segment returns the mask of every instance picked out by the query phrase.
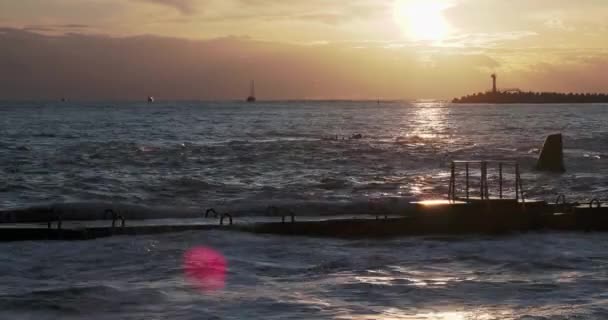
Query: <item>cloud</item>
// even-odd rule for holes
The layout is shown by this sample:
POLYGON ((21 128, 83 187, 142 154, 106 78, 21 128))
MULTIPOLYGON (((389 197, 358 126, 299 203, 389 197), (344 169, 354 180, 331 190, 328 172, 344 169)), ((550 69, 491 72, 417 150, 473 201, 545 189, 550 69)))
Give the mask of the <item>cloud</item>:
POLYGON ((512 31, 508 32, 482 33, 466 33, 460 34, 450 37, 443 42, 443 45, 447 46, 470 47, 493 47, 499 45, 503 45, 508 42, 525 38, 530 37, 538 36, 538 33, 530 31, 512 31))
MULTIPOLYGON (((352 1, 345 3, 338 3, 334 1, 316 0, 304 2, 281 2, 265 0, 234 0, 231 6, 224 7, 224 10, 215 10, 215 14, 205 16, 205 21, 211 22, 236 21, 261 21, 265 22, 276 21, 291 21, 296 20, 300 21, 319 22, 334 25, 348 21, 369 19, 377 17, 386 12, 386 6, 382 2, 352 1)), ((208 7, 217 8, 217 5, 212 7, 212 3, 207 3, 208 7)))
POLYGON ((348 42, 311 45, 300 45, 254 40, 241 37, 226 37, 209 40, 192 40, 156 36, 114 37, 82 34, 46 35, 20 29, 0 28, 0 96, 6 99, 56 99, 63 96, 73 99, 143 99, 151 94, 161 99, 240 99, 247 94, 249 79, 255 79, 262 99, 324 99, 405 98, 448 98, 487 89, 489 72, 496 69, 501 75, 502 86, 523 88, 566 91, 598 91, 601 84, 608 82, 608 51, 580 49, 573 50, 538 48, 522 49, 492 48, 438 48, 418 45, 386 48, 386 42, 348 42))
POLYGON ((92 27, 88 25, 82 24, 49 24, 45 25, 29 25, 24 27, 23 30, 28 31, 37 32, 47 34, 62 34, 72 32, 81 32, 90 30, 92 27))
MULTIPOLYGON (((395 42, 407 40, 412 34, 405 23, 397 23, 393 15, 395 0, 351 0, 347 1, 325 0, 290 1, 262 0, 91 0, 87 1, 67 0, 42 1, 38 0, 20 0, 5 6, 0 11, 0 21, 5 25, 48 34, 64 32, 99 33, 120 36, 144 34, 195 39, 206 39, 231 35, 246 35, 256 39, 295 43, 355 41, 376 41, 395 42), (90 28, 68 28, 67 24, 77 24, 85 22, 90 28), (56 26, 67 25, 62 28, 56 26)), ((531 0, 441 0, 451 3, 442 13, 454 32, 443 44, 447 46, 474 47, 493 47, 497 46, 526 47, 559 45, 577 47, 606 46, 608 23, 605 18, 608 12, 605 0, 531 0)))
POLYGON ((194 14, 198 11, 197 4, 195 0, 136 0, 134 1, 145 2, 167 6, 173 8, 182 14, 186 15, 190 15, 194 14))
MULTIPOLYGON (((165 98, 186 99, 234 99, 246 94, 248 79, 256 79, 262 97, 279 99, 296 98, 344 98, 351 99, 377 97, 403 98, 423 95, 427 97, 449 94, 424 84, 442 82, 433 79, 442 69, 428 69, 424 64, 416 63, 417 54, 406 49, 392 50, 381 48, 354 49, 349 45, 334 44, 330 45, 306 46, 248 40, 243 38, 222 38, 204 41, 197 41, 149 36, 119 38, 73 34, 52 37, 16 29, 5 29, 0 36, 0 68, 5 71, 0 75, 0 96, 8 98, 48 98, 68 96, 74 99, 140 99, 149 95, 165 98)), ((441 64, 453 66, 450 70, 464 74, 477 73, 477 60, 455 54, 441 64)))

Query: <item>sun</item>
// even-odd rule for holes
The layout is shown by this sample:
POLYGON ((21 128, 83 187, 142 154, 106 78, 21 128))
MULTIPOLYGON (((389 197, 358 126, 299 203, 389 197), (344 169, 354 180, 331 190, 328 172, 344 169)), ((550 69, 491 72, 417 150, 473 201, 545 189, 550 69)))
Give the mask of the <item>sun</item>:
POLYGON ((393 13, 395 22, 400 28, 403 34, 412 40, 429 41, 438 42, 443 40, 450 34, 451 27, 442 12, 450 6, 445 1, 439 0, 395 0, 394 4, 393 13))

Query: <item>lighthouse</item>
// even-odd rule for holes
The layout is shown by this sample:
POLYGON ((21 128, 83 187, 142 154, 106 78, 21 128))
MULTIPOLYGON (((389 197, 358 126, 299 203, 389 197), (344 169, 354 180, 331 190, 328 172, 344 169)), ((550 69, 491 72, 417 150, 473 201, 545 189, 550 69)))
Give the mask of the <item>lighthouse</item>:
POLYGON ((497 89, 496 82, 497 77, 496 74, 492 74, 491 77, 493 82, 493 86, 492 91, 493 93, 497 93, 497 89))

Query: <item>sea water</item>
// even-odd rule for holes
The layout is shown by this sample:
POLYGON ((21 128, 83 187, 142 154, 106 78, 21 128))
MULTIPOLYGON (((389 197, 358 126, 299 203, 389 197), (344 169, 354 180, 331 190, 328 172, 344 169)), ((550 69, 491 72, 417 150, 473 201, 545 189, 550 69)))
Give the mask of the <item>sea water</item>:
MULTIPOLYGON (((586 202, 593 198, 608 199, 608 105, 455 105, 439 102, 295 102, 246 103, 236 102, 157 102, 153 104, 108 102, 0 102, 0 211, 43 205, 79 203, 102 210, 104 205, 134 205, 155 210, 161 207, 169 219, 173 213, 211 208, 236 213, 236 221, 263 214, 270 205, 285 207, 307 216, 364 213, 370 201, 392 211, 413 199, 443 198, 447 192, 450 160, 477 159, 518 160, 526 197, 553 201, 558 194, 565 194, 569 201, 586 202), (564 134, 566 174, 536 173, 532 167, 546 135, 559 132, 564 134)), ((386 240, 345 240, 268 236, 215 231, 112 238, 78 242, 31 242, 0 244, 0 319, 343 319, 604 319, 608 317, 608 295, 604 292, 608 281, 608 236, 601 234, 553 233, 515 235, 499 237, 429 237, 386 240), (212 248, 224 255, 228 267, 224 289, 201 293, 184 275, 183 256, 188 250, 202 246, 212 248)), ((505 193, 512 194, 512 185, 505 183, 505 193)))

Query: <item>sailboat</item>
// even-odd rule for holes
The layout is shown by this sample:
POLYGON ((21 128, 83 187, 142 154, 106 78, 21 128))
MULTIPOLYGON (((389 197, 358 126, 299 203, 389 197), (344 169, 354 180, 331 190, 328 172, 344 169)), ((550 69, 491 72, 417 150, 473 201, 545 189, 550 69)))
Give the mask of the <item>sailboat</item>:
POLYGON ((253 80, 251 81, 250 94, 246 100, 247 102, 251 103, 256 102, 255 91, 255 84, 253 80))

